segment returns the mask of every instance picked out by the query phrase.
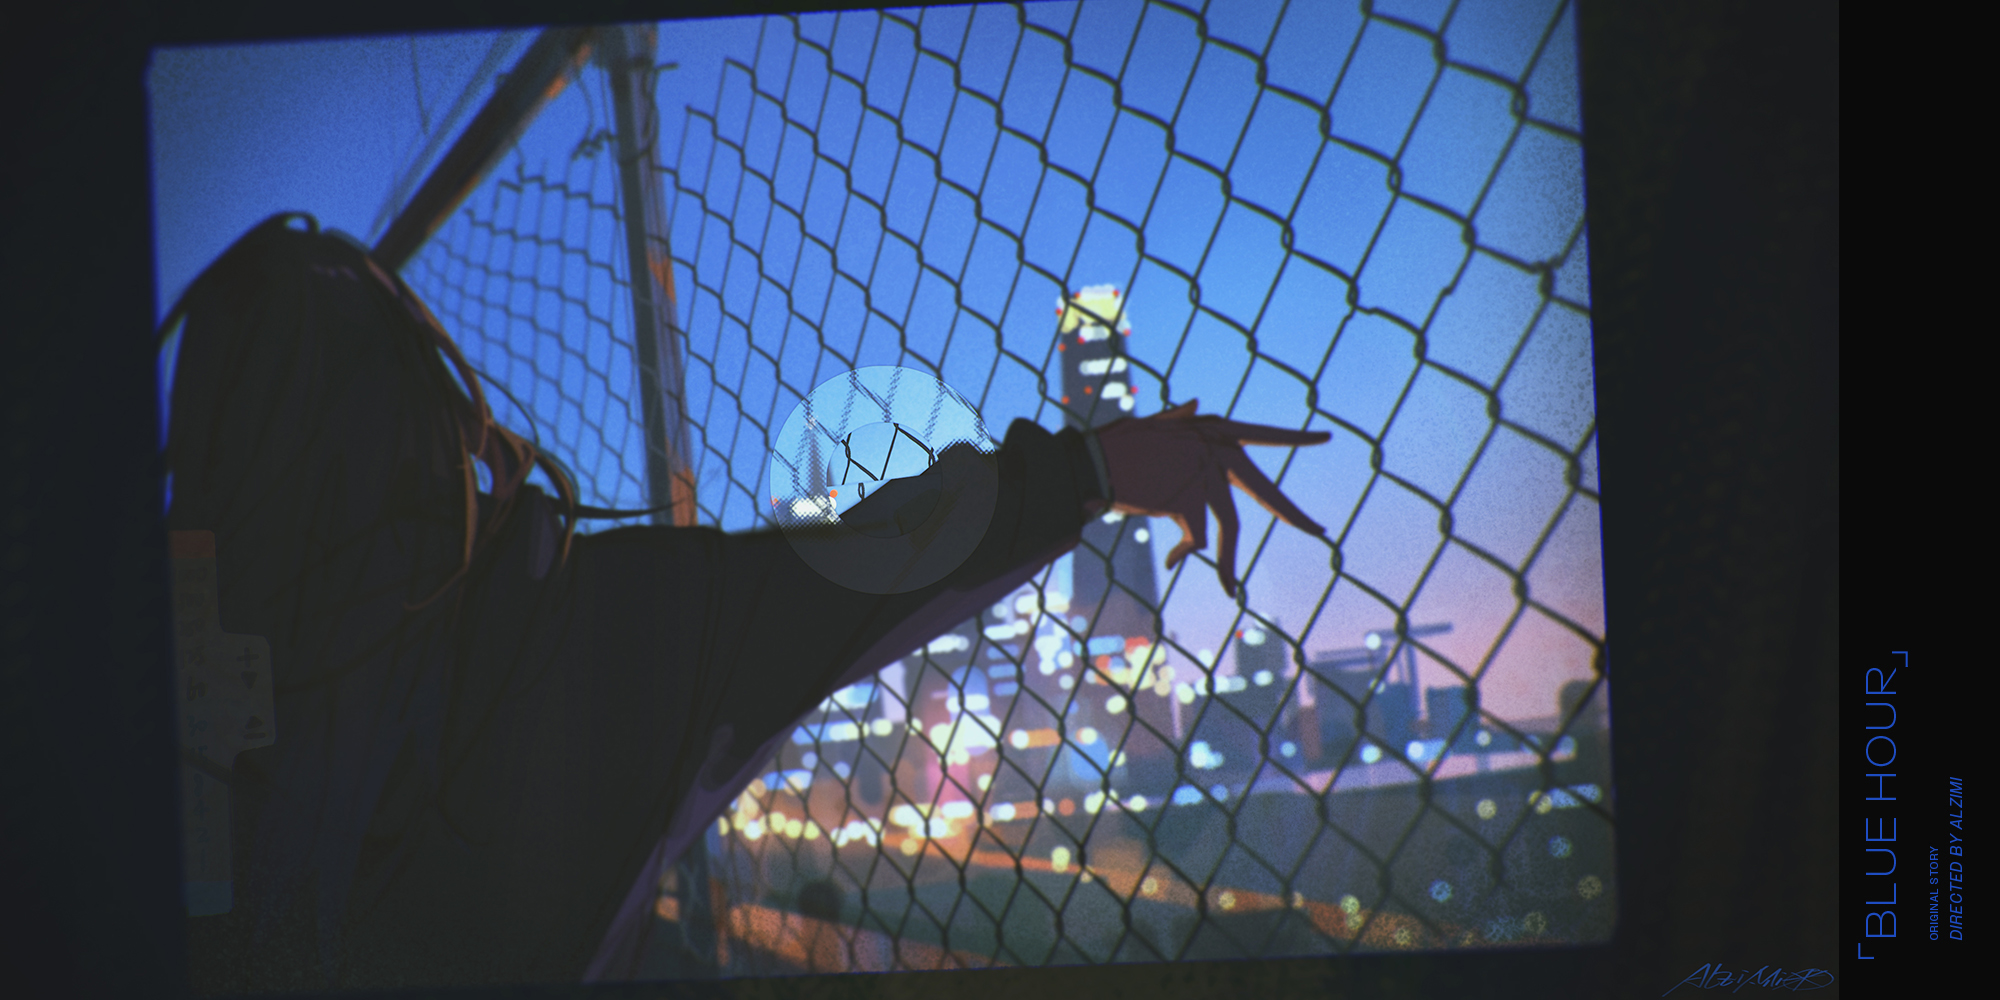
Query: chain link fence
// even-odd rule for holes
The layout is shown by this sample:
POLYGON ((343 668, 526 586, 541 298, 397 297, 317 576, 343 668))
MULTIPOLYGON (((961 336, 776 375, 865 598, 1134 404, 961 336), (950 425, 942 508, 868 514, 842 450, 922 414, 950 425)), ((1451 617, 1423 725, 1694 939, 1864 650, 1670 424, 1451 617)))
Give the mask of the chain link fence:
MULTIPOLYGON (((662 927, 710 910, 723 975, 1175 960, 1608 941, 1616 912, 1575 24, 1572 5, 1087 2, 789 16, 659 28, 668 55, 678 32, 723 31, 735 46, 715 77, 661 75, 656 154, 666 201, 700 523, 744 531, 769 526, 768 450, 779 425, 819 382, 881 363, 936 373, 1001 430, 1014 418, 1085 427, 1199 398, 1203 413, 1334 432, 1328 446, 1251 454, 1329 533, 1316 539, 1244 510, 1240 601, 1223 599, 1206 552, 1168 572, 1171 525, 1110 518, 1086 529, 1084 545, 1016 594, 860 685, 831 695, 708 836, 708 887, 671 872, 656 909, 662 927)), ((637 509, 648 497, 609 96, 585 74, 541 113, 513 152, 403 271, 501 393, 495 411, 573 469, 587 504, 637 509)))
MULTIPOLYGON (((632 320, 632 305, 608 87, 599 72, 585 70, 544 109, 493 173, 402 270, 402 276, 457 340, 472 365, 489 380, 489 402, 501 423, 525 433, 569 471, 585 505, 628 511, 648 507, 645 433, 632 320)), ((584 520, 580 532, 631 521, 584 520)))

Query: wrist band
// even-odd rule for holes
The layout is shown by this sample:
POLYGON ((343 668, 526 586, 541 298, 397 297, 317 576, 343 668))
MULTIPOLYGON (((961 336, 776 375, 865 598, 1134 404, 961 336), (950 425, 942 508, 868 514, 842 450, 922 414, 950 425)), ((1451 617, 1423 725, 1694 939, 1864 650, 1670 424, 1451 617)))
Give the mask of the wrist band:
POLYGON ((1113 504, 1114 500, 1111 485, 1111 480, 1096 431, 1091 431, 1082 435, 1085 444, 1097 473, 1100 485, 1100 493, 1108 505, 1113 504))

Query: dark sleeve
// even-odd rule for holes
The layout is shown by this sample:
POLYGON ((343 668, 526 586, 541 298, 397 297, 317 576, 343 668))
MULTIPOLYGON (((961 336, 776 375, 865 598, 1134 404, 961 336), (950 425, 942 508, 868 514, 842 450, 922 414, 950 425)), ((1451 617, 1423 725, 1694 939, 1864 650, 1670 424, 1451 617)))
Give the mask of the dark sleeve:
POLYGON ((521 852, 538 857, 596 858, 610 867, 565 875, 565 892, 600 884, 604 894, 577 894, 590 915, 545 930, 599 929, 587 979, 605 976, 632 960, 660 865, 680 856, 748 784, 802 717, 835 691, 870 675, 990 606, 1079 543, 1083 524, 1104 504, 1104 491, 1086 440, 1074 429, 1052 434, 1029 421, 1015 421, 997 455, 998 488, 994 512, 980 544, 957 570, 931 586, 904 594, 880 595, 845 589, 808 567, 778 530, 732 534, 705 528, 632 527, 579 538, 566 574, 571 601, 554 666, 558 685, 538 687, 521 726, 563 736, 521 745, 516 765, 485 769, 535 806, 514 820, 545 835, 520 838, 521 852))

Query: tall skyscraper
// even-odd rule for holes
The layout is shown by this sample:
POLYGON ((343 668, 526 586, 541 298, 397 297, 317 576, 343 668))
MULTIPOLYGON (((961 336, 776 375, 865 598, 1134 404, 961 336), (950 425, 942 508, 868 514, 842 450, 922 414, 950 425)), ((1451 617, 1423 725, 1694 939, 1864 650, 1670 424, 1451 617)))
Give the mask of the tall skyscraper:
MULTIPOLYGON (((1068 426, 1087 431, 1135 413, 1127 346, 1132 331, 1125 314, 1126 302, 1115 285, 1088 286, 1059 301, 1058 349, 1063 371, 1061 400, 1068 426)), ((1146 520, 1113 514, 1085 525, 1082 545, 1074 552, 1072 612, 1095 620, 1095 635, 1149 636, 1155 635, 1158 593, 1146 520)))

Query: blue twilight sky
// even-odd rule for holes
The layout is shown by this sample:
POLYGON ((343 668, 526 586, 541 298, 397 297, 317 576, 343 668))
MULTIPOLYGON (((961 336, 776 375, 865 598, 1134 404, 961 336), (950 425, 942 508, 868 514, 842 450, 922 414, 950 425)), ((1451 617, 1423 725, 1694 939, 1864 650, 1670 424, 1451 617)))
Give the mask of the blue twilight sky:
MULTIPOLYGON (((1552 614, 1519 605, 1507 567, 1524 574, 1534 600, 1594 636, 1604 635, 1574 16, 1560 1, 1375 4, 1373 20, 1346 3, 1215 3, 1204 15, 1162 4, 1092 2, 665 23, 659 35, 659 132, 705 520, 736 531, 759 523, 770 433, 812 387, 857 365, 896 364, 938 370, 999 435, 1015 417, 1061 427, 1054 307, 1063 287, 1117 284, 1128 303, 1139 415, 1197 397, 1204 412, 1335 433, 1320 448, 1249 451, 1330 534, 1326 541, 1286 529, 1239 492, 1248 609, 1300 637, 1307 652, 1352 646, 1406 604, 1413 622, 1453 621, 1434 647, 1481 680, 1484 707, 1511 719, 1549 716, 1561 683, 1590 675, 1591 647, 1552 614), (1350 580, 1334 585, 1334 548, 1350 580)), ((528 36, 486 32, 156 51, 150 75, 160 310, 241 232, 277 210, 303 210, 372 242, 402 181, 433 162, 528 36)), ((483 370, 521 403, 494 400, 501 417, 556 450, 598 503, 644 506, 614 161, 592 138, 611 121, 607 89, 590 70, 557 98, 405 275, 483 370)), ((1244 620, 1203 562, 1158 567, 1170 626, 1189 649, 1220 649, 1244 620)), ((1156 563, 1178 530, 1153 524, 1156 563)), ((1425 683, 1444 683, 1444 667, 1426 661, 1425 683)))

